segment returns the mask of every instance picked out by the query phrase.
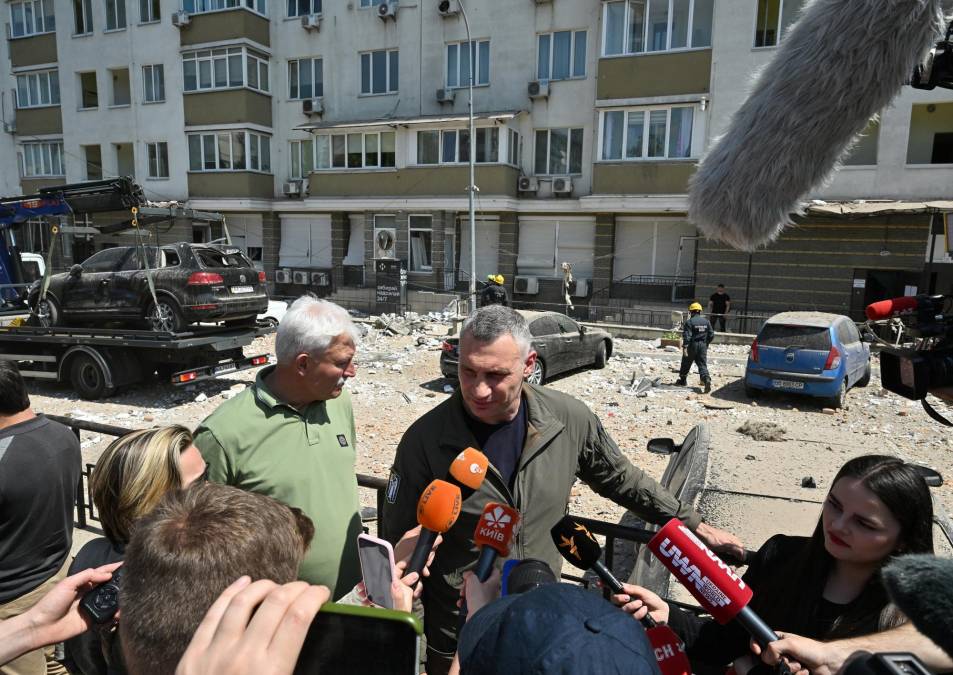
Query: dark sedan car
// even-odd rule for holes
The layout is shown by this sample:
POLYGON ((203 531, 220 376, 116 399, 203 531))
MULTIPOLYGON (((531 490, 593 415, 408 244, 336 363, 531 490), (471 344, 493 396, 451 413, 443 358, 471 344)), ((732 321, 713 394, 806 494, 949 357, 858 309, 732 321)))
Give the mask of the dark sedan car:
POLYGON ((246 256, 237 249, 224 246, 176 243, 160 246, 145 246, 154 282, 156 302, 150 290, 146 270, 137 247, 128 246, 103 249, 64 273, 52 275, 45 299, 39 302, 39 281, 30 288, 29 301, 41 326, 71 326, 114 321, 139 324, 158 332, 179 332, 191 323, 223 321, 254 325, 257 315, 267 308, 268 300, 263 272, 256 270, 246 256))
MULTIPOLYGON (((520 311, 528 323, 533 338, 531 343, 538 356, 534 370, 526 381, 541 385, 552 376, 581 367, 592 365, 597 368, 603 368, 612 353, 612 337, 604 331, 581 326, 568 316, 555 312, 520 311)), ((443 342, 440 363, 441 371, 444 377, 456 379, 458 375, 458 337, 452 337, 443 342)))

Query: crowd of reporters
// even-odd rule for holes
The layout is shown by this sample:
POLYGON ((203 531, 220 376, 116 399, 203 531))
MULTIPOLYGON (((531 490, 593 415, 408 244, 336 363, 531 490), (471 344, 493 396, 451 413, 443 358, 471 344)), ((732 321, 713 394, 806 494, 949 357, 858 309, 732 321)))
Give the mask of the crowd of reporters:
MULTIPOLYGON (((292 673, 305 640, 321 639, 307 632, 320 608, 330 601, 366 603, 355 558, 356 487, 338 487, 332 509, 325 494, 311 500, 308 470, 296 480, 297 466, 234 441, 221 445, 228 425, 204 422, 198 444, 186 428, 175 426, 135 432, 114 441, 102 455, 89 483, 105 536, 87 543, 70 561, 73 503, 80 470, 79 444, 69 431, 33 412, 16 366, 0 361, 0 665, 0 672, 11 675, 70 672, 86 675, 195 673, 292 673), (98 624, 94 609, 118 574, 118 611, 98 624), (64 655, 49 649, 65 642, 64 655)), ((517 564, 504 580, 498 569, 505 557, 521 558, 519 546, 487 556, 497 569, 477 564, 479 536, 470 534, 486 505, 479 483, 457 486, 456 510, 443 532, 470 554, 459 575, 438 574, 440 585, 454 587, 465 611, 430 619, 427 635, 445 635, 457 654, 420 655, 429 672, 501 673, 669 673, 644 626, 670 624, 695 673, 735 671, 741 675, 768 664, 819 675, 832 675, 857 651, 911 651, 935 671, 953 670, 950 642, 913 628, 889 590, 889 565, 932 554, 932 501, 922 477, 902 460, 869 454, 849 461, 834 478, 812 537, 774 536, 759 549, 742 579, 755 590, 751 604, 778 633, 774 642, 753 645, 739 623, 724 625, 678 608, 640 585, 610 583, 611 603, 592 592, 558 582, 552 559, 517 564), (456 520, 472 499, 475 518, 456 520)), ((356 444, 352 417, 330 421, 326 401, 339 398, 353 369, 357 338, 341 308, 306 298, 292 307, 277 365, 243 401, 245 419, 259 411, 271 434, 301 434, 305 451, 352 453, 356 444)), ((482 439, 492 447, 494 433, 525 414, 520 401, 535 394, 523 388, 525 325, 511 309, 500 307, 482 309, 465 325, 461 342, 461 368, 499 370, 500 360, 515 359, 514 381, 516 408, 510 418, 482 420, 482 439)), ((664 504, 651 514, 656 523, 681 514, 700 539, 728 554, 739 543, 733 536, 703 525, 702 519, 612 453, 619 452, 593 416, 585 421, 601 446, 580 459, 598 486, 632 475, 632 504, 650 493, 664 504)), ((397 569, 390 602, 397 611, 422 615, 432 563, 439 571, 442 539, 418 528, 391 534, 397 569)), ((549 532, 564 517, 565 509, 534 515, 523 527, 549 532)), ((387 502, 407 499, 397 473, 388 486, 387 502)), ((524 437, 500 493, 514 488, 524 437)), ((490 384, 485 396, 490 406, 497 391, 490 384)), ((492 462, 480 469, 500 478, 492 462)), ((532 407, 527 429, 540 418, 532 407)), ((355 636, 354 650, 370 647, 355 636)), ((375 645, 385 655, 392 645, 375 645)))

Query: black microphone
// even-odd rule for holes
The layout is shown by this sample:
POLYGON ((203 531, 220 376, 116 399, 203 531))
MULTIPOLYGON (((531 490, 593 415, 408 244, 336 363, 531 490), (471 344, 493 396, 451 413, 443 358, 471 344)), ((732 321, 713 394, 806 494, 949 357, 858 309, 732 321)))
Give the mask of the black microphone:
POLYGON ((902 556, 888 564, 883 570, 883 582, 893 603, 910 619, 918 630, 945 651, 949 656, 953 657, 953 560, 923 554, 902 556))
POLYGON ((841 157, 874 116, 890 103, 943 30, 941 0, 893 0, 884 3, 865 0, 817 0, 808 4, 754 84, 751 95, 733 115, 728 129, 702 160, 689 188, 689 217, 707 237, 723 241, 739 249, 751 250, 776 238, 798 208, 801 199, 824 182, 841 157))
POLYGON ((593 571, 614 594, 625 594, 622 584, 601 561, 602 550, 598 542, 585 526, 577 522, 567 515, 565 516, 551 528, 551 536, 557 549, 566 561, 580 569, 593 571))

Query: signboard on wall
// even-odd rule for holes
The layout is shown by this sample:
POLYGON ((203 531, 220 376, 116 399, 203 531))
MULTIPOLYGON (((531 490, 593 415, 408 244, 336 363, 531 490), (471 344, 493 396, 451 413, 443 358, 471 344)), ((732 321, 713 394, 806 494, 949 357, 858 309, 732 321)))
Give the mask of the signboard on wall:
POLYGON ((376 281, 376 310, 378 314, 389 313, 399 313, 403 302, 404 281, 406 273, 401 267, 401 261, 390 259, 376 259, 375 263, 376 281))

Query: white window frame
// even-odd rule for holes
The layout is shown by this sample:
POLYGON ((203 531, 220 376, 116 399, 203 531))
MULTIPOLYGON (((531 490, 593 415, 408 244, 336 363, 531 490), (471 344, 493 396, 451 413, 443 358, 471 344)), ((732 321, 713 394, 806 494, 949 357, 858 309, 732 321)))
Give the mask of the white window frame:
MULTIPOLYGON (((414 166, 456 165, 468 163, 468 159, 462 159, 464 147, 469 151, 469 145, 468 128, 441 128, 437 129, 418 129, 414 135, 414 166), (424 163, 420 161, 420 146, 419 141, 421 133, 438 133, 438 161, 424 163), (454 159, 448 160, 444 154, 444 134, 456 134, 456 139, 454 143, 454 159), (467 135, 465 141, 463 135, 467 135)), ((496 143, 496 160, 491 161, 475 159, 475 163, 481 165, 506 164, 499 158, 503 156, 503 149, 501 145, 504 134, 500 134, 500 127, 495 126, 474 128, 479 140, 480 132, 491 133, 495 132, 497 136, 496 143)), ((480 147, 478 139, 475 147, 480 147)))
POLYGON ((20 149, 21 164, 20 168, 22 177, 27 178, 58 177, 65 176, 65 165, 62 141, 41 141, 21 144, 20 149), (36 164, 43 164, 38 172, 36 164), (49 171, 43 170, 48 167, 49 171))
POLYGON ((303 13, 299 11, 300 9, 301 0, 287 0, 286 3, 287 18, 294 18, 309 15, 316 15, 321 16, 323 13, 323 7, 322 0, 303 0, 303 2, 308 4, 310 11, 303 13), (294 5, 294 13, 291 12, 292 5, 294 5))
MULTIPOLYGON (((760 26, 758 22, 758 3, 756 3, 752 24, 752 50, 768 50, 777 48, 783 40, 787 32, 794 23, 795 18, 791 16, 791 20, 785 25, 785 0, 777 0, 778 4, 777 23, 775 27, 774 42, 770 44, 757 45, 758 31, 762 29, 766 26, 760 26)), ((798 6, 803 7, 805 1, 787 0, 795 5, 794 11, 798 12, 798 6)))
POLYGON ((161 141, 147 143, 147 157, 148 169, 147 174, 149 179, 156 180, 164 180, 170 177, 169 167, 168 146, 167 142, 161 141))
POLYGON ((10 38, 17 38, 55 32, 54 0, 25 0, 27 1, 10 3, 10 38), (15 16, 18 12, 20 16, 21 32, 17 32, 17 21, 15 16))
POLYGON ((290 59, 288 63, 288 100, 301 100, 315 98, 322 98, 324 94, 323 61, 323 57, 308 57, 310 58, 290 59), (308 96, 301 96, 301 74, 300 64, 305 61, 311 61, 311 82, 312 94, 308 96), (317 91, 320 85, 320 92, 317 91))
POLYGON ((699 154, 698 150, 700 137, 699 132, 699 106, 694 104, 678 104, 666 106, 649 106, 633 108, 615 108, 600 110, 599 119, 599 149, 598 154, 599 162, 642 162, 665 161, 688 161, 697 159, 699 154), (688 157, 669 157, 672 117, 672 109, 692 109, 691 140, 691 148, 688 157), (622 156, 618 158, 608 158, 604 157, 605 145, 605 123, 606 113, 623 112, 622 156), (651 112, 666 111, 666 122, 664 146, 664 156, 647 157, 649 129, 651 112), (630 115, 643 115, 643 125, 641 154, 637 156, 627 156, 629 120, 630 115))
MULTIPOLYGON (((613 0, 603 3, 603 10, 600 53, 602 57, 614 57, 629 56, 639 54, 654 54, 687 51, 711 48, 711 44, 694 46, 692 39, 694 31, 695 5, 696 0, 689 0, 687 43, 684 47, 671 48, 674 13, 673 8, 674 0, 645 0, 645 11, 646 17, 650 10, 650 2, 668 2, 666 36, 666 48, 658 50, 649 50, 644 48, 640 51, 633 51, 631 46, 630 15, 632 5, 630 0, 613 0), (608 15, 610 6, 619 2, 624 2, 625 10, 623 14, 623 40, 622 51, 618 53, 608 53, 606 48, 609 29, 608 15)), ((643 45, 648 46, 649 22, 645 20, 642 37, 643 45)), ((714 8, 710 33, 714 33, 714 8)), ((710 44, 714 39, 709 39, 710 44)))
POLYGON ((243 45, 191 51, 182 54, 183 89, 184 93, 215 91, 244 88, 270 95, 269 70, 268 57, 243 45), (241 84, 233 84, 233 74, 232 57, 240 55, 241 84), (216 62, 224 62, 226 85, 216 85, 215 78, 216 62), (195 88, 188 88, 187 64, 194 64, 195 88), (248 73, 253 66, 257 71, 258 86, 251 84, 248 73), (203 86, 203 66, 207 67, 208 86, 203 86), (261 86, 264 81, 265 87, 261 86))
POLYGON ((350 130, 346 132, 314 134, 314 160, 313 165, 315 171, 340 171, 344 170, 357 171, 382 170, 390 171, 396 168, 397 159, 396 142, 396 131, 366 131, 350 130), (361 135, 361 166, 348 166, 349 154, 353 154, 349 146, 352 138, 361 135), (383 144, 385 135, 392 139, 394 160, 392 165, 383 166, 384 156, 383 144), (334 152, 335 138, 343 139, 344 149, 344 165, 334 165, 334 152), (368 164, 368 137, 376 137, 377 164, 368 164))
POLYGON ((139 24, 146 24, 155 23, 161 21, 161 6, 159 0, 139 0, 139 11, 140 15, 139 24), (144 8, 148 11, 143 12, 144 8))
POLYGON ((311 139, 295 140, 289 141, 289 179, 302 179, 307 178, 309 174, 315 170, 315 141, 312 137, 311 139), (310 165, 310 169, 306 171, 306 158, 310 165))
POLYGON ((537 34, 536 49, 537 61, 535 73, 538 80, 548 82, 586 79, 588 67, 587 56, 589 44, 588 29, 568 29, 537 34), (563 78, 553 78, 553 73, 555 49, 555 36, 560 33, 570 33, 570 76, 563 78), (549 37, 548 60, 548 68, 549 78, 539 78, 540 66, 540 43, 543 37, 549 37), (580 32, 587 37, 583 57, 583 74, 576 74, 574 70, 576 59, 577 39, 580 32))
POLYGON ((142 66, 143 92, 143 103, 147 104, 160 103, 165 102, 165 91, 164 64, 148 64, 142 66), (151 84, 152 97, 148 96, 151 84))
POLYGON ((95 71, 82 71, 76 73, 78 86, 78 94, 77 98, 78 110, 94 110, 99 108, 99 100, 98 75, 95 71), (83 84, 82 86, 83 75, 92 75, 94 82, 96 85, 96 106, 84 106, 83 103, 83 84))
POLYGON ((114 32, 126 30, 128 23, 126 0, 104 0, 104 10, 106 21, 104 32, 114 32), (116 24, 110 27, 110 21, 111 15, 116 24))
POLYGON ((433 270, 433 218, 432 214, 410 214, 408 217, 408 273, 413 274, 430 274, 433 270), (429 249, 427 253, 430 265, 420 265, 420 269, 414 269, 413 264, 414 260, 412 250, 414 235, 415 232, 426 232, 430 234, 429 249), (424 218, 429 219, 429 227, 413 226, 412 224, 414 219, 422 219, 424 218))
POLYGON ((370 9, 385 3, 388 0, 360 0, 360 9, 370 9))
POLYGON ((73 0, 72 4, 74 13, 73 36, 77 36, 92 35, 94 28, 92 10, 92 0, 73 0), (81 22, 84 29, 81 31, 77 30, 81 22), (78 7, 82 12, 81 16, 76 14, 78 7))
POLYGON ((515 129, 507 128, 508 145, 507 148, 507 164, 517 167, 520 167, 521 142, 522 138, 521 134, 515 129))
POLYGON ((360 96, 377 96, 392 95, 398 93, 399 89, 399 49, 382 49, 380 50, 365 51, 359 53, 360 77, 360 96), (380 53, 386 53, 385 84, 385 90, 381 92, 375 92, 373 64, 374 55, 380 53), (398 61, 398 67, 397 84, 391 82, 391 72, 392 68, 391 63, 395 57, 398 61), (369 91, 364 91, 364 78, 365 56, 368 69, 369 69, 368 76, 369 91))
MULTIPOLYGON (((444 52, 445 56, 445 86, 450 89, 460 89, 469 87, 469 74, 463 70, 463 62, 460 55, 468 42, 464 41, 448 43, 444 52), (451 83, 450 73, 451 51, 456 52, 456 84, 451 83)), ((470 48, 470 65, 472 69, 475 61, 477 66, 474 72, 473 87, 485 87, 490 85, 491 57, 490 39, 485 39, 475 39, 469 42, 470 48), (483 68, 480 63, 479 53, 483 45, 486 45, 487 56, 486 73, 483 72, 483 68)))
POLYGON ((189 163, 189 172, 194 173, 219 172, 247 172, 271 174, 270 149, 271 136, 241 129, 237 130, 218 130, 187 133, 189 163), (236 134, 243 134, 244 168, 234 168, 236 154, 234 144, 236 134), (226 167, 221 161, 220 148, 223 137, 228 139, 228 163, 226 167), (193 161, 193 138, 198 138, 199 168, 195 168, 193 161), (216 162, 215 168, 205 168, 205 157, 210 150, 216 162))
POLYGON ((57 106, 61 104, 58 76, 58 69, 38 71, 16 74, 16 109, 22 109, 57 106))
POLYGON ((190 14, 199 14, 238 9, 243 9, 268 18, 267 5, 267 0, 182 0, 182 9, 190 14))
POLYGON ((535 128, 533 131, 533 175, 538 176, 581 176, 584 170, 583 160, 585 141, 585 129, 582 127, 554 127, 550 128, 535 128), (551 144, 552 132, 564 130, 567 132, 567 164, 565 173, 552 173, 549 171, 551 164, 551 144), (536 140, 538 132, 546 132, 547 136, 546 165, 547 172, 543 173, 536 172, 536 140), (579 171, 572 172, 572 131, 579 131, 582 136, 582 145, 580 148, 579 171))

